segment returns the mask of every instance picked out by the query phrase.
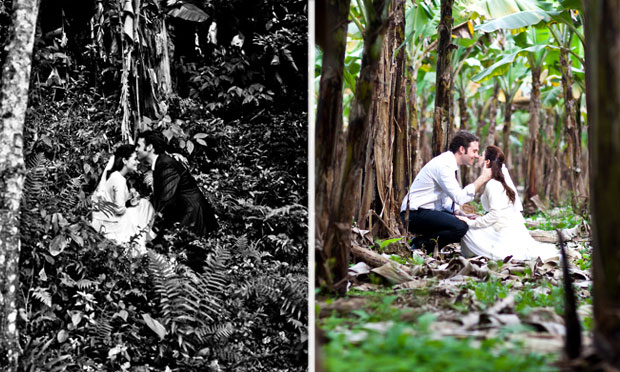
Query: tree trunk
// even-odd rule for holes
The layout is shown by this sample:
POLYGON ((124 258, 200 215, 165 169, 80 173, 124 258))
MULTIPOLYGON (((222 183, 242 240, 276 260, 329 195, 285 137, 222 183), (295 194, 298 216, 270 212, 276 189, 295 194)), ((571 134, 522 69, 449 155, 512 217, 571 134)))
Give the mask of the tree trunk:
POLYGON ((620 296, 620 230, 620 211, 618 207, 620 203, 620 161, 620 117, 620 32, 620 0, 591 0, 585 1, 586 71, 588 123, 589 130, 591 207, 593 240, 594 332, 594 345, 597 353, 616 368, 620 367, 620 296))
POLYGON ((507 92, 504 92, 506 96, 506 102, 504 106, 504 122, 502 136, 502 141, 503 151, 505 155, 505 163, 510 170, 512 168, 510 148, 511 117, 513 112, 512 107, 512 99, 508 97, 507 92))
POLYGON ((407 148, 406 98, 404 81, 405 67, 405 54, 403 50, 397 51, 403 42, 405 17, 404 0, 393 0, 390 9, 390 16, 384 38, 377 70, 376 95, 370 108, 371 130, 368 144, 361 207, 358 213, 357 221, 361 228, 366 228, 372 231, 373 236, 388 236, 398 229, 399 222, 400 198, 404 198, 403 188, 405 168, 405 155, 407 148), (376 219, 369 215, 371 207, 383 221, 375 225, 376 219), (368 221, 373 221, 370 226, 366 225, 368 221))
POLYGON ((496 133, 497 115, 498 105, 499 85, 497 81, 495 81, 493 92, 493 94, 491 98, 491 102, 489 110, 489 125, 487 133, 487 137, 485 143, 486 146, 491 145, 496 145, 496 133))
POLYGON ((562 75, 562 81, 565 115, 566 119, 565 124, 568 160, 567 166, 570 173, 570 181, 572 194, 571 201, 575 210, 579 210, 584 201, 582 199, 583 189, 581 173, 582 171, 581 162, 581 142, 577 135, 577 131, 575 119, 575 101, 572 89, 573 81, 571 67, 572 63, 567 50, 563 49, 560 52, 560 63, 562 75))
POLYGON ((431 145, 428 140, 427 131, 427 126, 428 124, 427 117, 424 115, 425 109, 428 106, 427 95, 423 94, 420 97, 420 106, 422 109, 420 116, 418 128, 418 146, 419 152, 416 161, 414 165, 414 171, 412 175, 412 180, 415 176, 423 166, 426 163, 431 160, 432 156, 432 149, 431 145))
POLYGON ((351 241, 351 224, 357 199, 360 195, 360 185, 365 156, 365 150, 370 130, 370 117, 369 112, 373 99, 378 63, 381 53, 381 48, 376 48, 377 45, 382 45, 385 19, 387 11, 386 6, 387 1, 379 0, 367 5, 368 24, 365 34, 362 58, 362 65, 354 99, 352 103, 341 179, 337 186, 337 194, 332 205, 333 217, 328 224, 323 247, 325 258, 334 259, 333 276, 333 289, 343 295, 346 291, 346 284, 342 282, 346 277, 348 269, 349 253, 351 241))
MULTIPOLYGON (((420 130, 421 125, 418 121, 417 90, 417 80, 418 66, 413 66, 413 69, 408 69, 409 73, 407 76, 407 84, 409 87, 408 105, 409 125, 404 132, 406 138, 410 139, 410 143, 408 144, 406 158, 405 178, 404 180, 405 184, 404 193, 408 192, 408 186, 413 182, 414 176, 417 170, 416 165, 419 161, 421 150, 420 146, 423 141, 423 137, 424 133, 420 130)), ((403 232, 408 231, 403 225, 403 232)), ((408 214, 406 217, 408 223, 408 214)))
MULTIPOLYGON (((464 92, 460 92, 458 102, 459 106, 460 128, 462 130, 468 130, 469 114, 467 110, 466 101, 464 96, 465 94, 464 92)), ((468 185, 471 178, 471 174, 473 171, 473 167, 465 166, 460 166, 461 181, 461 185, 468 185)))
POLYGON ((321 42, 323 46, 322 71, 318 97, 315 142, 316 161, 315 176, 315 230, 316 242, 317 278, 324 281, 330 286, 333 282, 327 261, 331 256, 326 255, 323 249, 324 236, 333 211, 334 203, 334 192, 340 172, 339 142, 342 136, 343 117, 343 80, 344 62, 349 9, 350 5, 349 1, 330 2, 326 0, 316 4, 324 7, 325 11, 317 12, 317 22, 321 21, 325 42, 321 42))
POLYGON ((12 24, 13 34, 2 70, 2 91, 0 95, 1 130, 0 143, 0 303, 2 309, 0 316, 0 351, 7 359, 7 371, 16 371, 20 351, 17 324, 17 311, 16 300, 19 283, 20 225, 20 204, 23 192, 24 177, 23 136, 28 94, 32 55, 39 4, 37 0, 14 0, 13 5, 12 24))
POLYGON ((390 37, 393 43, 392 48, 397 54, 393 56, 393 72, 397 77, 393 85, 392 94, 394 98, 392 105, 393 118, 392 122, 394 133, 394 145, 392 151, 393 174, 392 179, 392 185, 386 185, 391 188, 391 206, 386 206, 384 214, 387 224, 385 232, 398 232, 400 224, 400 205, 408 190, 410 184, 408 175, 411 174, 411 152, 409 146, 409 139, 408 130, 409 124, 407 106, 405 66, 406 56, 404 49, 396 52, 396 48, 400 47, 404 41, 405 29, 405 0, 393 0, 392 21, 393 26, 390 27, 390 37))
POLYGON ((525 201, 527 201, 537 194, 536 184, 537 180, 536 166, 538 154, 537 153, 537 143, 541 102, 540 101, 540 84, 541 66, 531 66, 532 78, 532 88, 529 105, 529 129, 530 137, 529 146, 528 164, 525 201))
POLYGON ((433 121, 432 156, 436 156, 443 152, 445 148, 445 133, 449 132, 450 128, 451 82, 452 81, 451 74, 450 51, 452 32, 453 19, 452 14, 453 0, 441 0, 441 16, 438 28, 439 40, 437 50, 436 89, 434 114, 433 121))

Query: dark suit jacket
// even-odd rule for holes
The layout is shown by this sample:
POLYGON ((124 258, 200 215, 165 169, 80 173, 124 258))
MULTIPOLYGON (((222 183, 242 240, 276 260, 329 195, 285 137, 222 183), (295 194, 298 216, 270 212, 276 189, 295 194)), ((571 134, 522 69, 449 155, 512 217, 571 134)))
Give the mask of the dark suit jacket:
POLYGON ((160 225, 163 228, 170 228, 174 223, 179 222, 181 226, 185 226, 198 235, 203 235, 216 229, 218 225, 213 208, 204 197, 195 180, 187 168, 173 158, 165 154, 161 154, 157 158, 153 174, 153 205, 156 211, 162 213, 162 221, 160 225))

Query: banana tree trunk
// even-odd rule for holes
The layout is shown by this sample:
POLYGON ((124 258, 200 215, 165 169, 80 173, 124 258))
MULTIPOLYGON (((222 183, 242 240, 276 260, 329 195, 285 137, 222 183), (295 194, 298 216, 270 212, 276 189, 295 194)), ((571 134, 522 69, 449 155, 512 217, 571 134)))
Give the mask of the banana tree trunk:
POLYGON ((436 156, 445 151, 446 142, 445 137, 450 129, 450 115, 452 70, 450 60, 450 49, 452 34, 452 27, 453 23, 452 10, 454 0, 441 0, 440 21, 438 28, 439 40, 437 50, 436 86, 435 105, 433 119, 432 156, 436 156))
POLYGON ((405 26, 405 0, 393 0, 390 25, 390 37, 393 43, 392 47, 394 51, 393 61, 393 72, 396 76, 393 86, 392 94, 395 99, 392 103, 393 120, 392 125, 394 133, 394 143, 392 151, 393 174, 391 187, 387 185, 391 190, 391 205, 385 208, 385 233, 397 233, 400 225, 400 203, 408 190, 411 159, 411 153, 409 145, 407 104, 405 67, 406 57, 404 49, 397 52, 396 49, 404 42, 405 26))
POLYGON ((570 182, 572 194, 571 202, 575 210, 579 210, 584 201, 582 200, 583 188, 581 173, 582 173, 581 158, 581 142, 577 135, 577 131, 575 115, 575 101, 572 89, 573 81, 571 67, 572 63, 569 55, 567 49, 562 49, 560 53, 560 61, 565 114, 565 131, 567 147, 568 162, 567 167, 570 173, 570 182))
MULTIPOLYGON (((409 126, 404 131, 404 133, 409 142, 407 146, 405 177, 404 183, 409 186, 412 182, 416 171, 415 166, 419 162, 420 152, 420 146, 423 140, 423 132, 420 131, 421 126, 418 120, 417 89, 417 80, 418 66, 414 65, 411 69, 406 70, 410 72, 407 75, 407 86, 409 86, 408 106, 409 116, 409 126)), ((405 185, 405 192, 407 190, 405 185)))
POLYGON ((20 352, 17 324, 17 296, 19 285, 20 221, 20 205, 23 193, 25 167, 23 153, 24 127, 28 98, 32 56, 39 5, 38 0, 14 0, 13 4, 12 23, 13 33, 2 69, 2 90, 0 94, 1 131, 0 136, 0 304, 0 346, 7 371, 16 371, 20 352))
POLYGON ((527 174, 526 201, 537 195, 537 189, 536 184, 538 179, 536 169, 537 160, 538 156, 537 151, 537 143, 540 113, 540 108, 541 104, 540 99, 540 84, 541 66, 531 66, 532 80, 532 87, 529 105, 529 131, 530 135, 529 148, 529 152, 527 160, 528 167, 527 174))
POLYGON ((418 147, 419 151, 414 164, 414 171, 412 175, 412 179, 417 174, 424 164, 426 164, 432 157, 432 147, 428 140, 426 133, 427 133, 428 123, 427 117, 424 115, 424 111, 428 104, 428 99, 427 95, 423 94, 420 97, 420 106, 421 108, 418 129, 418 147))
POLYGON ((509 169, 513 168, 512 167, 510 147, 511 118, 513 111, 512 104, 512 100, 506 93, 506 102, 504 106, 504 121, 502 135, 502 141, 503 151, 506 157, 505 162, 509 169))
POLYGON ((322 69, 317 106, 316 130, 315 139, 316 164, 315 175, 315 230, 316 242, 317 278, 329 286, 333 285, 331 270, 328 266, 328 260, 333 256, 333 252, 326 252, 323 248, 324 237, 333 214, 337 210, 334 208, 335 198, 334 191, 339 179, 341 164, 339 153, 343 123, 343 78, 348 18, 350 2, 345 0, 337 2, 324 1, 320 3, 325 7, 325 11, 320 13, 324 22, 323 30, 332 30, 324 34, 326 39, 323 46, 322 69))
POLYGON ((489 110, 489 124, 487 133, 487 137, 485 141, 485 145, 497 145, 496 137, 497 133, 496 134, 497 117, 498 105, 499 85, 497 80, 494 85, 493 94, 491 98, 491 102, 489 110))
POLYGON ((382 49, 375 46, 382 45, 385 28, 384 23, 387 16, 387 1, 379 0, 368 4, 366 11, 368 22, 365 34, 362 58, 362 66, 356 87, 356 91, 352 105, 347 135, 341 179, 337 186, 337 194, 332 207, 333 217, 327 227, 323 248, 324 254, 327 260, 334 259, 333 274, 333 288, 337 293, 344 294, 346 290, 346 277, 348 266, 351 238, 351 223, 360 193, 360 185, 365 156, 365 150, 371 125, 369 113, 374 95, 378 64, 382 49))
MULTIPOLYGON (((460 129, 464 130, 468 130, 469 117, 469 113, 467 109, 466 102, 464 95, 464 92, 460 92, 458 100, 459 109, 460 125, 460 129)), ((461 184, 466 185, 470 183, 469 181, 471 178, 471 173, 473 170, 473 168, 468 166, 460 166, 461 176, 461 184)))
POLYGON ((620 209, 616 206, 620 205, 620 162, 616 161, 620 158, 620 97, 620 32, 620 0, 585 0, 586 71, 587 101, 591 174, 590 185, 593 243, 594 329, 594 346, 598 354, 616 368, 620 368, 620 316, 620 257, 620 209))

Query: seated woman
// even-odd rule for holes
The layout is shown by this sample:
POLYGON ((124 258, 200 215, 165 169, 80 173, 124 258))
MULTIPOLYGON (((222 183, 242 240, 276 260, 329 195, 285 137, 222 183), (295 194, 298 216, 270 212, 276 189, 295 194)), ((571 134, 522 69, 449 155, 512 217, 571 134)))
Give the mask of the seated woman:
POLYGON ((487 213, 473 220, 465 217, 458 217, 469 225, 469 230, 461 241, 462 252, 466 257, 483 256, 496 260, 503 259, 508 256, 518 260, 526 260, 539 257, 543 260, 559 255, 558 249, 552 244, 540 243, 533 239, 525 226, 525 222, 521 213, 521 205, 512 182, 507 183, 503 171, 505 158, 503 153, 497 146, 488 146, 481 161, 485 167, 492 169, 492 179, 488 181, 481 199, 482 206, 487 213))
POLYGON ((93 212, 92 226, 106 237, 121 244, 130 243, 132 257, 146 253, 145 242, 152 239, 154 235, 151 229, 154 214, 154 209, 148 200, 141 198, 135 190, 130 191, 127 185, 126 175, 137 170, 138 162, 134 145, 120 145, 109 162, 94 195, 94 199, 112 203, 112 214, 101 211, 93 212))

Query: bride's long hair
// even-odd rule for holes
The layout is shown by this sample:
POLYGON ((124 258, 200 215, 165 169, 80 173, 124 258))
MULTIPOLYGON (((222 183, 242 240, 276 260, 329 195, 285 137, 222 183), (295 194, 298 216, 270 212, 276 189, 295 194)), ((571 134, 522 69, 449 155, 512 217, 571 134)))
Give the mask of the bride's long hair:
POLYGON ((124 165, 123 160, 128 160, 132 155, 135 151, 135 145, 125 144, 119 146, 114 153, 114 162, 112 168, 108 171, 106 175, 106 179, 109 178, 111 174, 115 171, 120 171, 124 165))
POLYGON ((513 204, 515 201, 515 192, 506 184, 502 169, 505 160, 505 156, 499 147, 492 145, 486 146, 485 155, 485 160, 490 160, 490 167, 492 171, 492 178, 500 182, 503 186, 508 197, 513 204))

